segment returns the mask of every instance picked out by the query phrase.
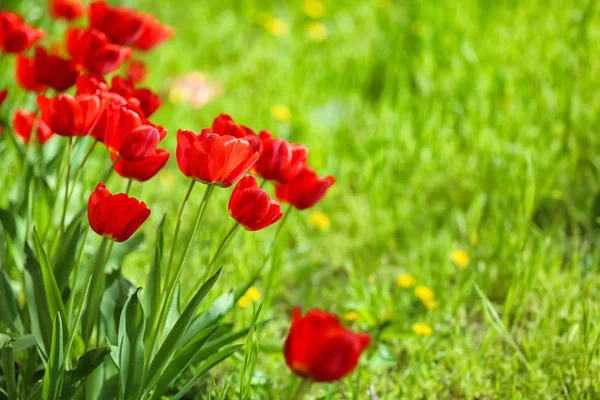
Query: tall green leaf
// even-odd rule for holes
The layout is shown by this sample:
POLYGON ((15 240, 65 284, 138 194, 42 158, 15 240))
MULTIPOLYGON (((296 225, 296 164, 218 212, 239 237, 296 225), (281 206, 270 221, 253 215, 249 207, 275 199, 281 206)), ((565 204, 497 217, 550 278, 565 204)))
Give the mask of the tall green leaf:
POLYGON ((25 280, 25 290, 27 306, 30 320, 31 330, 36 339, 40 352, 45 359, 47 359, 51 344, 52 336, 52 319, 49 310, 42 271, 40 266, 30 247, 26 243, 25 248, 26 259, 24 276, 25 280))
POLYGON ((52 332, 52 343, 50 353, 43 380, 42 396, 43 400, 56 400, 60 399, 64 376, 64 352, 63 345, 64 341, 62 321, 60 313, 56 313, 55 316, 52 332))
POLYGON ((17 301, 10 284, 7 276, 4 270, 0 270, 0 308, 2 311, 0 314, 0 320, 4 322, 9 328, 17 332, 23 333, 25 330, 23 323, 21 319, 18 306, 17 301))
POLYGON ((210 278, 204 283, 191 300, 163 342, 152 361, 148 370, 145 381, 145 388, 151 387, 161 372, 166 366, 170 358, 177 349, 202 301, 217 281, 222 271, 222 267, 210 278))
POLYGON ((2 358, 2 369, 4 373, 6 387, 6 391, 9 400, 17 399, 17 389, 15 372, 14 353, 12 343, 9 341, 3 346, 1 354, 2 358))
MULTIPOLYGON (((164 240, 163 229, 166 217, 166 215, 164 215, 157 229, 156 238, 152 262, 146 283, 145 291, 143 293, 143 302, 145 311, 147 315, 147 326, 152 327, 159 311, 159 303, 161 287, 161 265, 163 254, 164 240)), ((147 340, 151 332, 151 329, 147 329, 145 339, 147 340)), ((150 353, 147 349, 147 354, 151 354, 150 353)))
POLYGON ((101 246, 90 267, 92 270, 92 278, 90 290, 87 297, 82 320, 82 333, 85 344, 87 343, 98 320, 98 316, 102 298, 105 287, 105 281, 106 277, 104 268, 105 264, 105 255, 107 243, 107 240, 103 240, 101 246))
POLYGON ((77 251, 84 232, 86 228, 82 225, 81 220, 86 209, 84 208, 76 215, 70 223, 61 239, 61 244, 53 259, 54 274, 58 287, 61 292, 68 286, 69 278, 75 264, 78 252, 77 251))
POLYGON ((107 356, 111 353, 111 349, 110 345, 105 345, 100 347, 91 349, 81 356, 78 360, 74 369, 66 372, 63 388, 63 392, 66 394, 72 393, 80 382, 86 378, 103 363, 107 356))
POLYGON ((119 328, 119 357, 121 388, 121 392, 124 400, 138 400, 141 390, 144 361, 144 350, 143 341, 145 325, 145 318, 143 309, 138 296, 139 288, 130 297, 127 301, 122 313, 119 328))

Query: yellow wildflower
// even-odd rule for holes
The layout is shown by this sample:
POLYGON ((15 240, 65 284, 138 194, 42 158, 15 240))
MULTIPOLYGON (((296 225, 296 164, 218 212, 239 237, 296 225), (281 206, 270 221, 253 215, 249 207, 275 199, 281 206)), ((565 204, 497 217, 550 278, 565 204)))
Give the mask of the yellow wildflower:
POLYGON ((304 0, 303 9, 304 13, 310 17, 315 19, 320 18, 324 15, 325 11, 325 7, 323 3, 319 0, 304 0))
POLYGON ((423 302, 432 300, 434 299, 434 295, 433 291, 429 287, 421 285, 420 285, 415 288, 415 295, 423 302))
POLYGON ((257 301, 261 299, 261 296, 259 291, 256 287, 252 286, 246 291, 245 296, 249 297, 252 301, 257 301))
POLYGON ((248 296, 244 295, 238 300, 237 305, 242 308, 247 308, 252 303, 252 299, 248 296))
POLYGON ((279 121, 286 122, 290 120, 291 118, 291 112, 290 108, 284 105, 278 104, 276 104, 271 107, 271 113, 273 117, 274 118, 279 121))
POLYGON ((322 231, 326 231, 330 229, 331 223, 331 222, 328 216, 322 212, 315 211, 310 214, 309 220, 312 225, 316 228, 322 231))
POLYGON ((412 329, 415 334, 422 336, 431 336, 433 333, 433 329, 428 325, 424 323, 416 323, 412 325, 412 329))
POLYGON ((262 23, 264 28, 271 34, 274 36, 279 36, 279 37, 287 35, 289 31, 289 27, 287 23, 280 19, 274 17, 270 15, 264 17, 264 19, 262 23))
POLYGON ((466 268, 469 264, 469 257, 466 251, 465 251, 461 249, 456 249, 451 252, 451 259, 458 267, 462 269, 466 268))
POLYGON ((415 285, 416 284, 416 280, 413 276, 409 274, 403 273, 398 276, 396 281, 397 285, 403 288, 408 288, 415 285))
POLYGON ((307 33, 311 40, 319 42, 324 40, 328 37, 328 32, 326 27, 323 23, 317 22, 311 22, 306 25, 307 33))
POLYGON ((360 317, 358 312, 354 311, 350 311, 350 312, 345 313, 343 317, 345 321, 352 322, 357 321, 359 318, 360 317))
POLYGON ((422 300, 422 302, 427 309, 430 310, 436 309, 439 305, 439 303, 434 299, 425 299, 427 300, 422 300))

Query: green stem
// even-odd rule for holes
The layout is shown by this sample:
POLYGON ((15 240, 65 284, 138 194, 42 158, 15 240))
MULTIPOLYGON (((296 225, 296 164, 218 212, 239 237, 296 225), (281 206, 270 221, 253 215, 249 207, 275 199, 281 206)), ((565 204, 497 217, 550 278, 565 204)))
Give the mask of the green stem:
POLYGON ((133 179, 131 177, 128 181, 125 194, 127 194, 128 195, 130 191, 132 184, 133 179))
POLYGON ((227 233, 221 242, 215 253, 209 263, 207 268, 207 272, 202 280, 202 284, 206 282, 209 277, 212 276, 213 270, 214 265, 218 257, 221 253, 224 250, 240 224, 236 222, 232 227, 227 233))
MULTIPOLYGON (((59 194, 58 196, 58 192, 54 197, 50 211, 47 225, 44 232, 42 236, 42 240, 45 241, 52 225, 53 216, 54 216, 58 202, 59 194)), ((64 167, 61 167, 57 172, 57 186, 56 184, 57 193, 62 184, 64 167)))
MULTIPOLYGON (((78 280, 78 276, 80 267, 84 252, 85 245, 89 231, 89 229, 85 229, 85 232, 83 240, 77 256, 75 265, 74 266, 74 271, 73 282, 71 287, 74 289, 76 286, 78 280)), ((68 307, 67 320, 70 321, 73 310, 74 304, 74 295, 70 295, 68 302, 68 307)))
POLYGON ((312 382, 312 381, 308 379, 302 379, 296 390, 293 395, 292 399, 290 400, 300 400, 303 396, 306 392, 307 394, 312 382))
POLYGON ((288 218, 288 216, 292 210, 292 206, 288 205, 287 209, 286 209, 274 235, 270 245, 268 253, 266 254, 262 264, 259 268, 256 274, 258 276, 262 271, 267 264, 271 257, 275 247, 278 238, 288 218))
MULTIPOLYGON (((165 283, 170 282, 171 271, 175 250, 177 244, 181 226, 183 214, 188 201, 194 187, 196 181, 192 180, 190 185, 181 205, 179 212, 175 230, 172 244, 168 261, 166 270, 165 283)), ((167 288, 165 285, 165 292, 167 288)))
MULTIPOLYGON (((94 140, 94 142, 84 157, 81 163, 75 173, 74 177, 73 182, 77 182, 80 176, 87 161, 93 152, 93 151, 95 147, 98 142, 94 140)), ((73 195, 75 190, 75 186, 73 184, 73 187, 69 195, 68 200, 69 201, 70 201, 73 195)))
POLYGON ((72 150, 72 146, 73 140, 70 136, 68 140, 67 171, 66 173, 65 192, 63 210, 60 226, 60 231, 64 233, 66 215, 68 204, 69 187, 70 175, 71 164, 72 150))
POLYGON ((264 178, 260 185, 260 188, 263 188, 268 181, 265 177, 265 180, 264 178))
POLYGON ((81 305, 77 312, 76 318, 74 322, 71 326, 71 336, 67 345, 65 355, 68 357, 74 339, 76 334, 77 327, 79 324, 91 285, 94 271, 94 266, 99 256, 101 251, 105 246, 107 239, 106 237, 103 237, 100 245, 97 250, 89 269, 87 278, 86 279, 87 282, 83 298, 82 297, 81 305))
POLYGON ((101 182, 106 183, 109 178, 114 170, 115 167, 120 158, 120 156, 117 156, 111 166, 107 171, 104 176, 101 182))

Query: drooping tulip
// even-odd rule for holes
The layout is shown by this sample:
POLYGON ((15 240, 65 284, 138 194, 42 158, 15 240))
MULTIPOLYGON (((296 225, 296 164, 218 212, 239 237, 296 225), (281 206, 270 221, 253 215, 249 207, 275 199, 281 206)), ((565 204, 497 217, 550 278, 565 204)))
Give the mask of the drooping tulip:
POLYGON ((150 156, 155 150, 161 138, 161 133, 159 129, 144 119, 142 115, 125 106, 116 106, 110 108, 107 112, 106 129, 104 139, 104 143, 111 153, 119 156, 126 161, 140 161, 150 156))
POLYGON ((281 185, 276 186, 276 195, 279 200, 290 204, 296 208, 301 210, 312 207, 325 196, 328 190, 335 182, 335 178, 330 176, 318 178, 315 172, 308 166, 304 167, 293 180, 281 185))
POLYGON ((43 30, 27 25, 20 16, 12 12, 0 10, 0 49, 6 53, 19 53, 28 49, 34 44, 45 36, 45 32, 43 30))
POLYGON ((229 202, 228 209, 231 216, 247 230, 254 231, 262 229, 276 222, 282 218, 281 206, 275 200, 271 200, 269 196, 257 183, 254 177, 247 175, 240 180, 233 191, 229 202))
POLYGON ((255 172, 265 179, 272 180, 280 184, 286 183, 294 179, 306 165, 308 150, 305 146, 298 144, 291 144, 283 139, 274 139, 269 131, 261 131, 260 136, 262 147, 260 157, 254 167, 255 172))

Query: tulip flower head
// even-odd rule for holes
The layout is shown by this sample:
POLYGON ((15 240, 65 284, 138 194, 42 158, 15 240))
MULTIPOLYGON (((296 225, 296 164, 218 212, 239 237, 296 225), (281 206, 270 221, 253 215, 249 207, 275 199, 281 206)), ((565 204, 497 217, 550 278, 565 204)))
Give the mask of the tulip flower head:
POLYGON ((141 37, 144 27, 144 19, 142 15, 136 11, 125 7, 112 7, 108 5, 103 1, 93 1, 89 7, 89 17, 90 27, 104 33, 111 42, 118 45, 128 45, 133 43, 141 37))
POLYGON ((19 86, 24 89, 32 92, 39 93, 45 90, 45 86, 37 81, 35 70, 35 59, 26 57, 19 53, 16 58, 15 69, 15 74, 16 80, 19 86))
POLYGON ((205 130, 199 135, 192 131, 184 130, 179 130, 177 134, 177 161, 180 169, 184 175, 207 184, 213 184, 223 187, 228 187, 236 183, 254 164, 259 157, 259 153, 255 151, 247 140, 227 135, 220 135, 209 130, 205 130))
POLYGON ((48 53, 43 47, 36 47, 34 61, 35 80, 40 84, 48 86, 59 92, 63 92, 72 87, 75 83, 78 76, 78 73, 70 60, 48 53))
POLYGON ((140 161, 150 156, 155 150, 159 142, 164 136, 165 131, 164 128, 154 126, 141 115, 127 106, 112 106, 107 110, 106 132, 105 130, 104 142, 111 153, 119 156, 126 161, 140 161))
MULTIPOLYGON (((30 141, 31 135, 34 124, 36 124, 36 114, 28 111, 19 109, 15 113, 13 120, 13 127, 15 132, 23 141, 27 145, 30 141)), ((52 132, 45 122, 41 118, 37 122, 36 135, 37 133, 37 141, 41 144, 43 144, 49 140, 52 135, 52 132)))
POLYGON ((145 79, 146 75, 146 68, 145 64, 141 61, 137 60, 131 60, 127 66, 127 78, 135 83, 140 83, 145 79))
POLYGON ((228 207, 230 215, 247 230, 254 231, 262 229, 280 220, 283 215, 281 211, 281 206, 275 200, 271 200, 266 192, 258 186, 255 178, 249 175, 245 175, 238 183, 234 189, 231 196, 228 207))
POLYGON ((260 137, 262 144, 262 149, 258 160, 254 167, 255 172, 265 179, 272 180, 280 184, 284 184, 294 179, 301 172, 305 165, 307 160, 308 149, 304 146, 297 144, 291 144, 282 139, 274 139, 270 132, 264 130, 260 133, 260 137))
POLYGON ((103 183, 98 183, 88 202, 88 218, 91 228, 98 234, 108 238, 117 242, 123 242, 130 238, 147 219, 150 214, 150 209, 148 209, 145 203, 121 193, 115 195, 111 194, 103 183))
POLYGON ((102 112, 103 104, 98 95, 80 95, 75 98, 66 94, 60 94, 51 99, 41 95, 37 97, 37 104, 41 112, 41 118, 48 126, 52 132, 62 136, 83 136, 89 134, 94 128, 102 112))
POLYGON ((139 101, 139 106, 146 118, 149 118, 161 105, 161 101, 158 95, 149 89, 145 88, 136 88, 132 79, 125 79, 118 76, 114 76, 111 82, 111 92, 116 93, 127 99, 129 98, 133 98, 139 101))
POLYGON ((156 18, 150 14, 143 14, 143 25, 142 32, 138 39, 133 44, 133 46, 143 51, 148 51, 174 36, 175 32, 173 28, 163 25, 156 18))
POLYGON ((322 178, 318 178, 315 172, 309 166, 304 166, 303 168, 293 180, 284 184, 276 186, 276 195, 279 200, 290 204, 300 210, 312 207, 325 196, 328 190, 335 182, 335 177, 329 176, 322 178))
POLYGON ((6 89, 2 89, 4 90, 0 90, 0 107, 3 104, 6 99, 8 95, 8 90, 6 89))
POLYGON ((6 53, 19 53, 28 49, 35 43, 40 40, 45 36, 45 32, 43 30, 27 25, 19 15, 8 11, 0 10, 0 50, 6 53))
MULTIPOLYGON (((134 179, 138 181, 144 182, 155 176, 164 166, 167 162, 170 155, 168 151, 163 149, 157 149, 149 156, 139 161, 127 161, 121 158, 115 163, 115 171, 121 176, 125 178, 134 179)), ((113 163, 116 158, 116 154, 112 154, 113 163)))
POLYGON ((85 7, 80 0, 49 0, 49 9, 50 13, 54 18, 59 19, 63 19, 67 21, 71 21, 80 17, 84 15, 85 11, 85 7))
POLYGON ((371 340, 369 334, 355 333, 342 326, 337 316, 318 309, 313 309, 303 316, 299 308, 295 308, 292 313, 292 322, 289 333, 284 345, 284 354, 287 365, 298 376, 318 382, 331 382, 341 379, 347 375, 355 368, 362 353, 369 345, 371 340))
POLYGON ((86 30, 79 28, 72 28, 67 31, 67 51, 77 65, 90 72, 96 73, 104 75, 114 71, 120 67, 123 62, 131 56, 131 49, 110 42, 107 36, 99 30, 93 29, 86 30))

